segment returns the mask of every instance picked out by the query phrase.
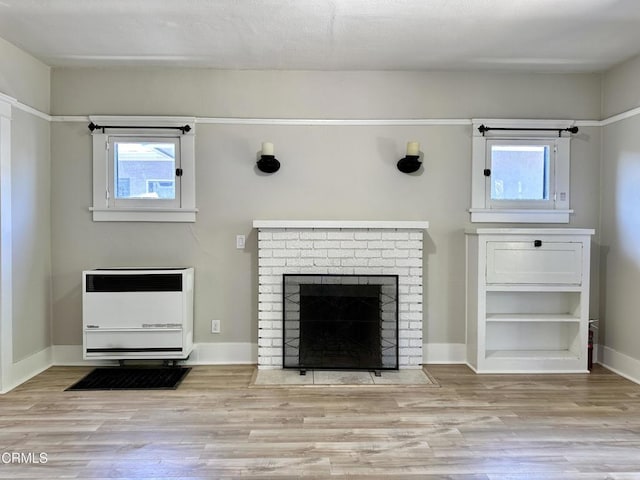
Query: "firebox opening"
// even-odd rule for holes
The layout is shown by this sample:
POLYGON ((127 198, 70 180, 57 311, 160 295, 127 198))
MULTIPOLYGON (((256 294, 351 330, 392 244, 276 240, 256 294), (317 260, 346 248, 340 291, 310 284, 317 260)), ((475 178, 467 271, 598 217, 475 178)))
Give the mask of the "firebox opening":
POLYGON ((398 307, 397 276, 349 275, 284 275, 284 350, 283 367, 288 368, 313 369, 342 369, 377 370, 398 368, 397 313, 398 307))

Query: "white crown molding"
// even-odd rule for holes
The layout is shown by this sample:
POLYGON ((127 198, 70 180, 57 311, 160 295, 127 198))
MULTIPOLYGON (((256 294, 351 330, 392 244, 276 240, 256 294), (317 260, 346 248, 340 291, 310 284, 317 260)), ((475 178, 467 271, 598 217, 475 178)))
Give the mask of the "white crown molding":
MULTIPOLYGON (((195 124, 228 125, 261 125, 284 126, 465 126, 472 125, 477 122, 491 123, 495 125, 517 121, 525 122, 530 126, 555 124, 582 127, 600 127, 609 125, 625 119, 640 115, 640 106, 602 120, 547 120, 543 119, 535 120, 500 119, 457 119, 453 118, 443 119, 318 119, 308 118, 304 119, 286 118, 244 118, 222 117, 195 117, 195 124)), ((44 114, 39 114, 47 117, 51 122, 90 122, 90 116, 48 116, 44 114)))
POLYGON ((574 122, 574 126, 581 127, 601 127, 602 125, 602 121, 594 120, 578 120, 574 122))
POLYGON ((51 119, 52 122, 64 122, 75 123, 80 122, 84 123, 86 122, 90 122, 90 117, 86 115, 82 116, 83 115, 77 115, 67 116, 64 115, 60 116, 52 116, 51 119))
MULTIPOLYGON (((318 119, 308 118, 304 119, 286 118, 245 118, 223 117, 195 117, 195 123, 200 124, 223 125, 258 125, 291 126, 439 126, 471 125, 471 120, 467 119, 318 119)), ((97 116, 81 115, 66 115, 50 117, 52 122, 83 122, 96 121, 97 116)))
POLYGON ((292 126, 430 126, 443 125, 447 126, 464 125, 470 125, 471 121, 467 119, 321 119, 307 118, 303 119, 287 118, 236 118, 198 117, 195 122, 205 124, 244 125, 269 125, 292 126))
POLYGON ((492 127, 507 127, 530 128, 564 128, 572 126, 575 124, 575 120, 563 119, 518 119, 496 118, 472 118, 471 122, 475 128, 483 124, 488 124, 492 127))
POLYGON ((16 102, 13 106, 18 109, 24 112, 49 122, 53 122, 53 118, 51 115, 47 114, 27 105, 23 104, 20 102, 16 102))
POLYGON ((600 122, 600 126, 606 126, 635 116, 640 115, 640 107, 636 107, 636 108, 626 111, 616 115, 614 115, 605 119, 600 122))
POLYGON ((0 117, 4 118, 11 119, 12 110, 12 106, 15 105, 15 99, 0 93, 0 117))
POLYGON ((3 102, 7 103, 12 104, 12 105, 17 103, 17 99, 8 95, 4 94, 0 92, 0 101, 3 102))
MULTIPOLYGON (((0 92, 0 102, 11 107, 14 107, 25 112, 45 120, 51 122, 53 118, 48 114, 47 114, 27 105, 20 102, 15 98, 0 92)), ((3 116, 7 116, 5 113, 3 116)))
POLYGON ((143 126, 150 123, 161 126, 180 126, 183 124, 192 124, 196 122, 196 117, 180 116, 164 116, 160 115, 154 116, 117 115, 91 115, 86 118, 91 121, 98 124, 105 123, 107 124, 112 123, 123 126, 130 126, 143 128, 143 126))

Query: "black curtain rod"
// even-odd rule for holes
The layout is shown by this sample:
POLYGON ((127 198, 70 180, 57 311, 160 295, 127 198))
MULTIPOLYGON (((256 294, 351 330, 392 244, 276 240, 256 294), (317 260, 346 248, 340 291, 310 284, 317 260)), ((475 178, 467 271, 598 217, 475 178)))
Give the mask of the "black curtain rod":
POLYGON ((106 129, 173 129, 180 130, 184 134, 190 131, 191 127, 187 124, 183 126, 110 126, 98 125, 92 122, 88 126, 89 130, 92 132, 97 129, 101 129, 104 134, 106 129))
POLYGON ((578 133, 579 129, 577 126, 565 128, 517 128, 495 127, 489 127, 484 125, 480 125, 477 130, 485 136, 485 132, 492 130, 511 131, 557 131, 560 138, 562 133, 565 131, 574 134, 578 133))

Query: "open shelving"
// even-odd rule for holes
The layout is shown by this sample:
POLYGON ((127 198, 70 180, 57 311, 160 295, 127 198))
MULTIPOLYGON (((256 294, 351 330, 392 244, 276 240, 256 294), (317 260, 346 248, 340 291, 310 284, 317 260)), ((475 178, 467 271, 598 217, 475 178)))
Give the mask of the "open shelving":
POLYGON ((589 301, 589 262, 590 240, 593 229, 479 229, 467 232, 467 358, 469 366, 479 373, 550 372, 586 372, 589 301))

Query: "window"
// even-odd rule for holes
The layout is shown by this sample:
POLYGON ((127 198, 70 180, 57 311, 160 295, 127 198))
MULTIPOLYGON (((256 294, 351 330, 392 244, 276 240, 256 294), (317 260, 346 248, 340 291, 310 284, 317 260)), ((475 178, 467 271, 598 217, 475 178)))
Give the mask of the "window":
POLYGON ((195 221, 195 171, 193 126, 190 131, 181 133, 178 127, 193 123, 193 119, 137 118, 132 120, 127 117, 91 117, 91 121, 100 125, 119 125, 111 128, 106 127, 104 131, 99 128, 93 131, 94 161, 94 205, 92 209, 94 221, 195 221), (155 129, 145 128, 146 125, 154 125, 155 129))
POLYGON ((109 192, 114 192, 110 196, 110 203, 115 206, 151 206, 155 204, 164 208, 169 207, 179 208, 180 204, 180 137, 109 137, 108 146, 109 168, 109 192))
POLYGON ((568 127, 568 122, 561 125, 557 122, 537 121, 527 121, 483 120, 474 122, 474 133, 472 157, 472 195, 471 222, 569 223, 569 204, 569 137, 560 135, 558 130, 568 127), (489 124, 498 128, 483 133, 478 131, 479 124, 489 124), (533 127, 538 130, 526 130, 533 127))
POLYGON ((486 169, 486 179, 490 184, 486 190, 489 208, 527 208, 553 208, 552 202, 554 186, 553 181, 555 149, 553 145, 548 142, 491 140, 487 142, 486 169))

